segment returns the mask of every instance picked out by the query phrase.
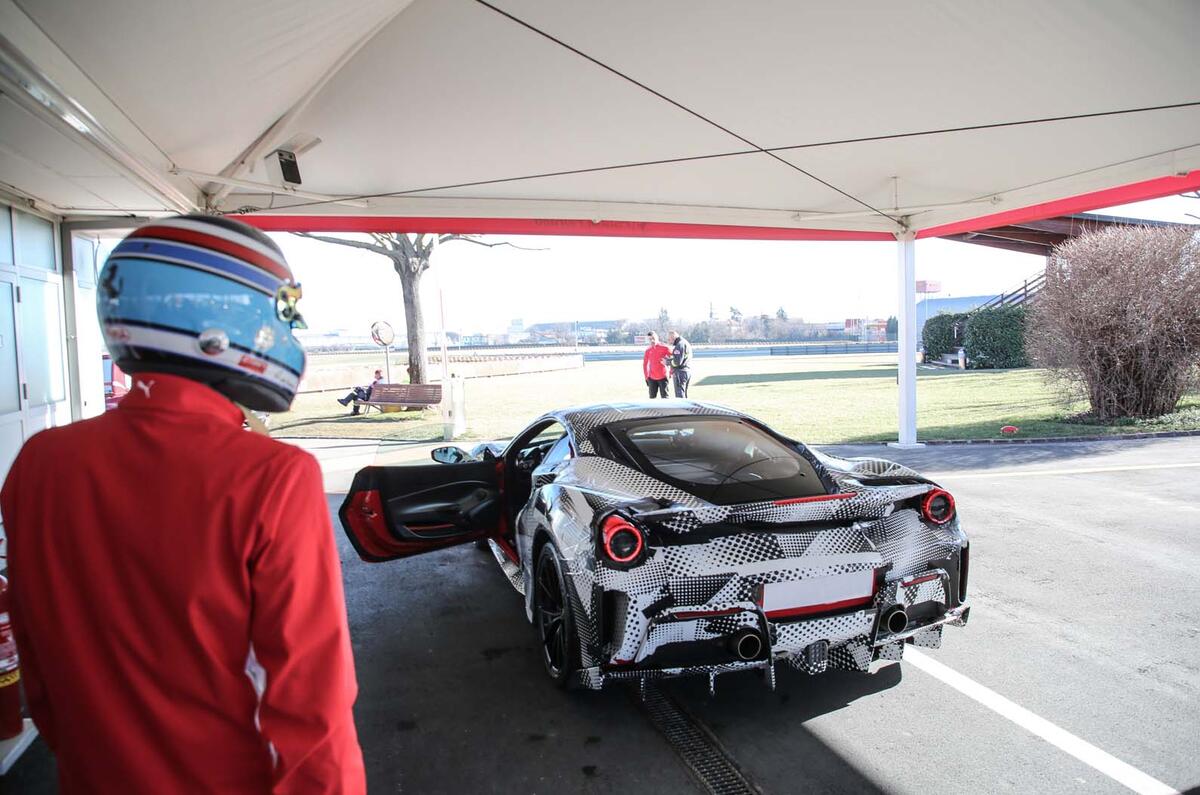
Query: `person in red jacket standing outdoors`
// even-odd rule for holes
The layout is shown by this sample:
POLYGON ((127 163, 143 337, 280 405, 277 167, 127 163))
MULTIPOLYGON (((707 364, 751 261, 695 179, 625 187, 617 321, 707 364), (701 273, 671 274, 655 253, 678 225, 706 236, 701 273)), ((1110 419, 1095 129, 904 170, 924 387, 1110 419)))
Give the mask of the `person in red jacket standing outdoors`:
POLYGON ((339 565, 318 463, 304 451, 242 429, 248 411, 285 411, 293 400, 306 357, 291 331, 303 325, 295 303, 301 294, 281 251, 267 236, 243 224, 219 217, 185 216, 150 222, 119 243, 102 270, 97 305, 107 344, 118 367, 133 374, 132 388, 116 409, 96 418, 38 433, 20 451, 0 494, 9 551, 13 623, 31 715, 56 756, 62 793, 363 793, 366 782, 352 714, 356 686, 339 565))
POLYGON ((645 379, 651 400, 657 397, 668 398, 667 388, 669 375, 664 360, 671 356, 671 350, 660 342, 656 332, 650 331, 648 335, 648 344, 643 357, 643 366, 645 379))

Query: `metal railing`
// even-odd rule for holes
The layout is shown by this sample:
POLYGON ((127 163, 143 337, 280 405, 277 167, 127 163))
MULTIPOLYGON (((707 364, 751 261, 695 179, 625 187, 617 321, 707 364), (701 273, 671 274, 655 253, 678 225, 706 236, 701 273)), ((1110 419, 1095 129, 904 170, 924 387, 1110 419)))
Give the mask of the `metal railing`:
POLYGON ((1025 280, 1021 286, 1012 291, 1004 292, 987 302, 970 311, 972 312, 1004 306, 1016 306, 1026 304, 1036 299, 1037 295, 1045 284, 1045 275, 1044 270, 1031 279, 1025 280))

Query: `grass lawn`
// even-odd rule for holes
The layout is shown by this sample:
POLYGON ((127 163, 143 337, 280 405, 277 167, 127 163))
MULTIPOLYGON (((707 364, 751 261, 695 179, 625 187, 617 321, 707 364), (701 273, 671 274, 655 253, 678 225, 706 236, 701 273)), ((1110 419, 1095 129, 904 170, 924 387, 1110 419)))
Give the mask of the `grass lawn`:
MULTIPOLYGON (((893 441, 896 435, 896 367, 894 355, 859 354, 835 356, 775 356, 697 359, 690 396, 694 399, 726 405, 756 417, 791 437, 814 443, 893 441)), ((1073 424, 1064 419, 1087 409, 1084 403, 1065 404, 1047 384, 1041 370, 958 371, 918 367, 918 424, 920 440, 998 438, 1003 425, 1014 424, 1025 437, 1115 434, 1153 430, 1200 430, 1200 393, 1186 397, 1176 414, 1155 421, 1105 426, 1073 424)), ((467 439, 508 438, 545 411, 577 404, 646 399, 638 361, 592 362, 579 370, 466 380, 467 439)), ((290 412, 272 418, 272 435, 373 438, 420 441, 440 440, 442 427, 437 411, 352 416, 334 400, 343 393, 301 394, 290 412)))

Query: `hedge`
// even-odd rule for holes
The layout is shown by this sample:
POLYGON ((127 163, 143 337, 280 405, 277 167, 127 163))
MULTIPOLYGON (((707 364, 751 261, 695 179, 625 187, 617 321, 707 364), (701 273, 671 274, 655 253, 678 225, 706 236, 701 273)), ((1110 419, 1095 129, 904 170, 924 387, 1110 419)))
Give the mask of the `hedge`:
POLYGON ((922 340, 926 361, 939 359, 943 354, 952 352, 963 344, 961 339, 955 339, 954 326, 968 316, 963 314, 943 313, 930 318, 925 323, 922 333, 922 340))
POLYGON ((967 323, 963 344, 970 367, 982 369, 1028 367, 1029 363, 1024 342, 1027 310, 1022 306, 1002 306, 977 311, 971 314, 967 323))

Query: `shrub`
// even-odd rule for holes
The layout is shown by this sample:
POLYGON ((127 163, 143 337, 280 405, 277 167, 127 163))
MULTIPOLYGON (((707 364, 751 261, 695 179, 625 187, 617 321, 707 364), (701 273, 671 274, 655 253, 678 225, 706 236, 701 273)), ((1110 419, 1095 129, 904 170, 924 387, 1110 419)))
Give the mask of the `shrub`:
POLYGON ((1028 367, 1029 363, 1025 348, 1026 309, 1022 306, 1002 306, 975 311, 968 317, 963 343, 970 368, 984 369, 1028 367))
POLYGON ((1046 284, 1038 296, 1027 331, 1027 346, 1036 363, 1049 368, 1067 384, 1079 385, 1088 396, 1092 414, 1102 421, 1122 417, 1152 417, 1171 412, 1194 381, 1200 358, 1200 244, 1188 227, 1116 227, 1081 235, 1056 249, 1047 268, 1046 284))
POLYGON ((930 318, 926 321, 922 333, 922 340, 926 360, 936 359, 949 352, 956 350, 962 343, 961 323, 967 315, 961 314, 943 313, 930 318), (955 326, 960 329, 956 337, 955 326))

